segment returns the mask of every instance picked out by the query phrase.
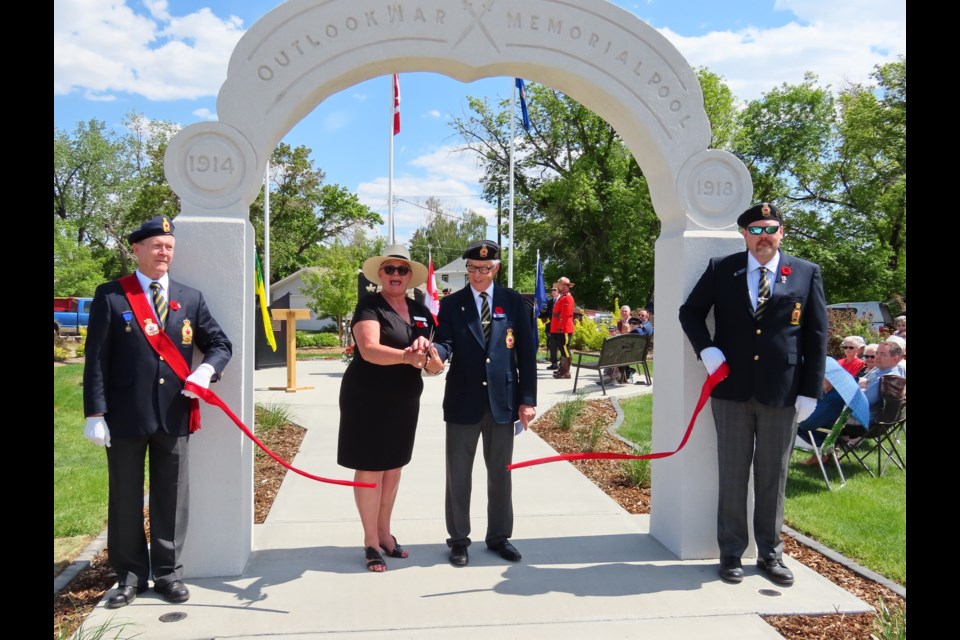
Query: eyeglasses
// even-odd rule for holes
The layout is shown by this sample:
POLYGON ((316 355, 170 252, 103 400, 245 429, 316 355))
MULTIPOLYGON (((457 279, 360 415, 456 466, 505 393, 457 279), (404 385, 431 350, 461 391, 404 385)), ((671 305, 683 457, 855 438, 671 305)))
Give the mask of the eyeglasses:
POLYGON ((864 359, 875 359, 876 356, 874 355, 863 355, 864 359))
POLYGON ((494 266, 487 266, 467 265, 466 269, 469 273, 473 273, 478 272, 485 275, 490 273, 494 266))
POLYGON ((395 272, 401 276, 406 276, 411 272, 411 268, 407 266, 402 266, 389 265, 381 267, 382 271, 388 275, 394 275, 395 272))
POLYGON ((551 289, 549 290, 551 291, 556 291, 559 289, 553 288, 551 289))
POLYGON ((854 349, 859 348, 857 347, 848 345, 844 345, 841 347, 845 350, 854 349))
POLYGON ((776 234, 780 230, 780 225, 773 225, 764 227, 758 226, 751 226, 746 228, 747 232, 752 235, 762 235, 764 232, 770 235, 776 234))

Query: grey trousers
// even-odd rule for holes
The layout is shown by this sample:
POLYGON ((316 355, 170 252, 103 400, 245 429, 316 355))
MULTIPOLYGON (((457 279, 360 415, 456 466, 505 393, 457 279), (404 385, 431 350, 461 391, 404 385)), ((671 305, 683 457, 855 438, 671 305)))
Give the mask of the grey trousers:
POLYGON ((483 445, 483 454, 487 475, 487 529, 485 541, 488 545, 494 545, 512 537, 513 519, 511 472, 505 467, 512 462, 514 439, 514 423, 496 424, 488 408, 479 424, 464 424, 446 423, 446 479, 445 512, 449 546, 470 544, 470 507, 472 487, 472 474, 478 442, 482 437, 483 445))
POLYGON ((752 464, 754 484, 754 512, 753 525, 758 557, 768 559, 781 557, 783 548, 781 533, 783 522, 784 496, 788 465, 796 436, 795 407, 771 407, 759 404, 754 398, 744 403, 713 398, 711 402, 717 434, 719 484, 718 489, 717 536, 721 557, 739 557, 746 551, 749 541, 747 516, 748 486, 752 464))

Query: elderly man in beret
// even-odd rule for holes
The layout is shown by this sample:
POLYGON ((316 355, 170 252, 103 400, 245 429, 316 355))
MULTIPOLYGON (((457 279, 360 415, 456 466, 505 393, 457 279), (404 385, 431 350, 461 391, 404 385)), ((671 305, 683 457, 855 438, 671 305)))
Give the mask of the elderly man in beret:
POLYGON ((97 287, 91 307, 85 355, 84 384, 85 437, 96 445, 105 447, 109 478, 108 535, 109 560, 118 577, 118 589, 107 599, 106 608, 124 607, 146 590, 152 575, 156 592, 169 602, 181 603, 189 599, 189 591, 182 581, 183 568, 179 558, 187 526, 189 489, 188 480, 188 445, 191 433, 200 428, 199 404, 195 395, 184 389, 186 381, 204 388, 218 379, 233 354, 231 343, 211 314, 200 292, 170 279, 168 272, 175 253, 174 225, 168 218, 157 215, 127 236, 138 265, 136 272, 97 287), (145 460, 149 454, 149 481, 150 540, 148 545, 143 522, 145 460), (191 372, 190 368, 195 348, 204 354, 202 362, 191 372))
POLYGON ((446 379, 443 409, 446 426, 446 481, 445 510, 450 563, 459 568, 469 563, 471 482, 478 441, 482 437, 487 479, 487 526, 485 542, 488 549, 509 561, 519 561, 522 555, 509 540, 513 533, 513 515, 511 473, 507 468, 512 458, 516 422, 525 430, 536 415, 538 334, 532 310, 515 290, 493 284, 500 265, 500 248, 494 241, 482 240, 469 245, 462 255, 465 260, 470 285, 440 300, 435 348, 443 362, 454 355, 446 379))
POLYGON ((789 587, 795 579, 782 560, 783 543, 781 537, 787 469, 796 435, 796 424, 811 414, 822 391, 827 345, 827 314, 819 265, 783 253, 780 247, 784 234, 781 212, 771 203, 761 203, 746 210, 737 219, 747 250, 711 260, 679 311, 680 325, 710 375, 726 361, 730 374, 712 390, 711 403, 716 426, 719 476, 717 524, 721 579, 732 584, 743 580, 741 557, 748 547, 748 489, 752 467, 754 482, 754 510, 753 525, 759 571, 776 584, 789 587), (716 327, 712 337, 706 319, 712 309, 716 327))

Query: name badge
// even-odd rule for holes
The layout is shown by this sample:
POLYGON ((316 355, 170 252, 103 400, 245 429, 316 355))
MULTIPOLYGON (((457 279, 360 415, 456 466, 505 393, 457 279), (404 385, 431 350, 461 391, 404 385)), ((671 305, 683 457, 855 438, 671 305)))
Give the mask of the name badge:
POLYGON ((412 316, 414 323, 417 328, 427 328, 427 318, 420 316, 412 316))
POLYGON ((495 319, 504 319, 507 317, 505 313, 494 313, 492 317, 495 319))

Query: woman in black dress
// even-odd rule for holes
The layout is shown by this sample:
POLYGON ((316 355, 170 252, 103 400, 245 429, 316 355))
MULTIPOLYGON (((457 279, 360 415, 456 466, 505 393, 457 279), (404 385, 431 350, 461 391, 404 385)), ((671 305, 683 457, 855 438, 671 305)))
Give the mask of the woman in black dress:
POLYGON ((402 469, 411 460, 423 384, 421 375, 423 368, 437 374, 444 368, 430 342, 434 320, 428 308, 407 297, 407 290, 426 282, 427 267, 411 260, 405 246, 391 245, 381 255, 366 259, 362 270, 367 279, 381 286, 380 293, 363 296, 354 313, 351 328, 355 343, 354 356, 343 377, 339 398, 340 414, 338 464, 355 470, 355 481, 376 484, 376 488, 354 488, 355 499, 363 527, 366 564, 369 570, 379 572, 387 570, 382 554, 395 558, 404 558, 408 556, 391 532, 391 520, 402 469))

